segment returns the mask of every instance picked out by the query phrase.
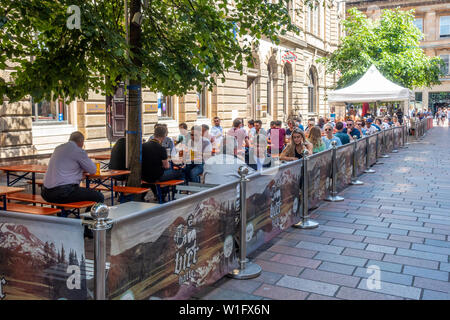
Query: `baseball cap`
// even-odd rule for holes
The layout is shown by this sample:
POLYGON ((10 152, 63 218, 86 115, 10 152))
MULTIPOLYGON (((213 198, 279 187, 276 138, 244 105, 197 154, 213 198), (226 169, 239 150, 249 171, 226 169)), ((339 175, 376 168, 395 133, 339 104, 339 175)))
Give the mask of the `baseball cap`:
POLYGON ((374 119, 370 118, 365 121, 371 123, 374 121, 372 120, 374 119))

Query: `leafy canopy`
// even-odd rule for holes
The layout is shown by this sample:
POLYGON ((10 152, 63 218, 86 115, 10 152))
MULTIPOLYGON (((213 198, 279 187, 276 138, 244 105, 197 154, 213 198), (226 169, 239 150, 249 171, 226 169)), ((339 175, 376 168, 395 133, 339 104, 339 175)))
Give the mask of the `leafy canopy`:
POLYGON ((318 60, 326 64, 328 72, 340 71, 341 76, 337 84, 337 88, 347 87, 357 81, 367 70, 373 64, 390 80, 398 84, 411 89, 418 87, 429 87, 440 83, 439 78, 443 75, 441 71, 444 61, 439 57, 428 57, 419 46, 424 34, 413 24, 414 18, 414 10, 404 11, 399 9, 391 10, 384 10, 379 20, 373 21, 355 7, 347 11, 348 16, 343 22, 344 29, 346 34, 338 48, 329 56, 318 60))
MULTIPOLYGON (((269 1, 265 0, 148 0, 148 7, 142 9, 142 47, 132 52, 125 38, 124 9, 123 0, 0 0, 0 19, 7 22, 0 28, 0 70, 13 67, 12 79, 0 78, 0 104, 5 96, 12 102, 31 94, 36 101, 49 100, 54 96, 64 97, 68 102, 78 98, 86 99, 89 89, 106 94, 112 94, 117 79, 140 78, 144 87, 170 95, 181 95, 190 90, 199 89, 204 85, 210 87, 215 84, 215 80, 231 68, 241 71, 248 62, 251 66, 252 50, 263 37, 278 44, 278 36, 290 32, 298 33, 299 29, 292 24, 287 8, 288 0, 269 1), (68 30, 66 23, 70 15, 66 9, 71 5, 77 5, 81 11, 81 29, 68 30), (134 65, 132 59, 142 61, 142 68, 134 65)), ((321 0, 304 0, 305 4, 316 5, 321 0)))

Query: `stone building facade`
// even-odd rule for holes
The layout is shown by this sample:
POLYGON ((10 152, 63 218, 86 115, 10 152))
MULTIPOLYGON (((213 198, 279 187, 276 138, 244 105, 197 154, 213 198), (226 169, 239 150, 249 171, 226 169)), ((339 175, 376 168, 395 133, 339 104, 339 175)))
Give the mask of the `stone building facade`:
POLYGON ((416 104, 417 109, 426 109, 435 112, 438 107, 450 107, 450 70, 449 66, 450 56, 450 0, 372 0, 359 1, 351 0, 346 2, 347 8, 355 7, 369 15, 376 16, 384 9, 393 9, 399 7, 405 10, 415 9, 415 24, 424 34, 424 38, 420 45, 428 56, 439 56, 445 61, 446 65, 444 69, 445 76, 441 79, 441 84, 430 88, 415 88, 416 104))
MULTIPOLYGON (((303 4, 303 0, 293 0, 290 4, 289 11, 293 20, 302 30, 301 35, 289 34, 282 37, 279 46, 262 39, 254 54, 255 68, 246 68, 244 74, 231 70, 226 73, 224 84, 219 78, 216 86, 210 91, 206 89, 201 93, 191 92, 181 97, 164 97, 157 93, 143 90, 142 122, 144 138, 152 134, 154 123, 159 122, 166 123, 169 128, 169 136, 178 135, 178 124, 185 121, 189 127, 195 124, 210 124, 215 116, 221 117, 223 128, 230 128, 234 118, 241 118, 245 121, 251 119, 261 119, 266 128, 272 120, 286 121, 289 116, 301 116, 304 121, 311 117, 330 116, 330 108, 326 100, 326 91, 335 85, 337 80, 335 74, 327 74, 323 65, 318 64, 316 60, 329 54, 336 49, 342 32, 340 22, 345 16, 345 1, 326 0, 326 5, 311 9, 303 4), (286 55, 291 55, 291 62, 282 62, 286 55)), ((13 157, 51 154, 55 146, 66 141, 70 132, 78 130, 84 133, 86 138, 85 147, 89 150, 108 149, 117 137, 124 134, 126 120, 124 96, 117 94, 112 103, 104 96, 91 92, 87 101, 78 100, 66 105, 61 101, 34 103, 31 97, 19 103, 13 104, 4 103, 0 110, 0 119, 1 123, 0 156, 3 160, 13 157)))

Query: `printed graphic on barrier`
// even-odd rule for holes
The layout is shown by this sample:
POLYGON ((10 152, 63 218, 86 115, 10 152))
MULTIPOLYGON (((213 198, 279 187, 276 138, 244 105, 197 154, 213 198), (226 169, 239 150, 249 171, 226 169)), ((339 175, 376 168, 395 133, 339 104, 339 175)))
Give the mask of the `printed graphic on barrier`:
POLYGON ((87 265, 84 248, 83 229, 80 220, 51 217, 36 217, 25 214, 7 212, 9 213, 0 212, 0 298, 8 300, 21 300, 25 299, 42 300, 72 299, 83 300, 88 298, 87 269, 87 265))
POLYGON ((357 160, 357 174, 358 176, 364 172, 366 168, 366 147, 367 139, 361 139, 357 141, 356 155, 357 154, 356 158, 357 160))
POLYGON ((327 197, 330 193, 331 180, 332 166, 332 151, 330 148, 329 150, 316 154, 315 154, 309 158, 308 166, 309 180, 309 198, 308 202, 309 208, 314 208, 318 206, 320 202, 327 197))
POLYGON ((369 143, 369 165, 372 165, 376 163, 376 142, 377 138, 374 134, 367 139, 369 143))
POLYGON ((347 145, 337 148, 336 152, 337 152, 336 156, 337 160, 337 170, 338 168, 337 177, 337 188, 338 192, 343 190, 350 184, 352 176, 353 164, 353 144, 347 144, 347 145))

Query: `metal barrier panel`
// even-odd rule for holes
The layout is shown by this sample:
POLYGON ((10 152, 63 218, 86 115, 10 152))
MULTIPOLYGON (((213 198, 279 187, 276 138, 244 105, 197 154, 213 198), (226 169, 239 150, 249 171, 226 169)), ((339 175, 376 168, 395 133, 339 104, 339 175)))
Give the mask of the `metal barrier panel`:
POLYGON ((111 230, 111 240, 110 271, 107 279, 109 299, 134 299, 138 300, 157 299, 186 299, 203 286, 209 285, 217 281, 237 266, 235 236, 238 230, 240 204, 239 193, 239 183, 235 182, 198 193, 182 199, 116 219, 111 230))
POLYGON ((332 149, 327 150, 313 155, 309 157, 308 167, 309 181, 309 191, 308 189, 309 196, 308 200, 309 208, 314 208, 318 206, 320 202, 326 198, 330 193, 331 178, 332 168, 332 149))
POLYGON ((390 128, 385 130, 384 129, 385 139, 385 153, 391 153, 394 148, 393 146, 393 142, 392 129, 390 128))
POLYGON ((86 262, 83 233, 83 227, 80 219, 74 219, 43 216, 0 211, 0 300, 83 300, 88 299, 88 285, 92 289, 92 272, 87 272, 89 262, 86 262))
POLYGON ((259 248, 260 246, 274 238, 284 230, 299 222, 301 217, 301 194, 300 190, 303 164, 301 160, 294 163, 286 164, 276 168, 270 169, 261 174, 253 175, 249 177, 250 180, 247 185, 247 255, 259 248))
POLYGON ((338 193, 346 188, 347 188, 351 181, 352 176, 353 158, 353 144, 348 144, 337 148, 336 152, 337 164, 337 187, 338 193))
POLYGON ((367 140, 369 144, 369 165, 371 165, 375 164, 377 159, 376 156, 376 142, 377 138, 376 135, 372 135, 368 137, 367 140))
POLYGON ((357 141, 356 155, 357 153, 357 174, 358 176, 363 173, 366 169, 366 147, 367 139, 361 139, 357 141))
POLYGON ((392 129, 394 130, 394 131, 395 141, 394 139, 395 144, 393 145, 394 149, 397 149, 403 145, 403 127, 396 127, 392 129))
POLYGON ((383 151, 383 139, 382 132, 378 132, 374 135, 377 136, 378 136, 378 151, 377 149, 378 157, 380 157, 382 155, 383 151))

